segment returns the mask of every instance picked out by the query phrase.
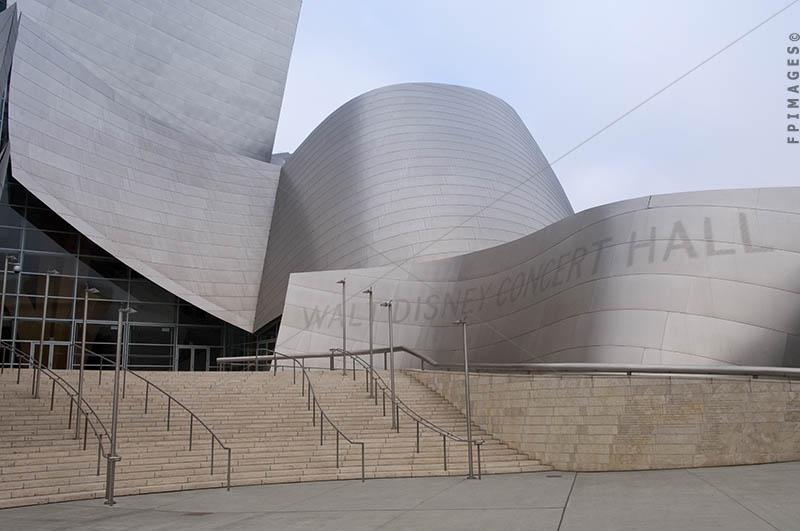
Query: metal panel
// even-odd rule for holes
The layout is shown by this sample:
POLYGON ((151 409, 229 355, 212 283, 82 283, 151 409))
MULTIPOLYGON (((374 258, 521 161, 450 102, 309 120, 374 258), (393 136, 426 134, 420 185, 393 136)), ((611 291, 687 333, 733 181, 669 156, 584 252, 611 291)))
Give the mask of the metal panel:
POLYGON ((301 4, 301 0, 229 0, 223 3, 206 0, 141 0, 134 2, 123 0, 104 1, 88 0, 17 0, 21 13, 37 21, 46 33, 59 41, 72 57, 89 69, 95 76, 139 108, 144 109, 156 120, 228 151, 265 161, 270 159, 301 4))
MULTIPOLYGON (((620 202, 576 214, 514 242, 456 257, 377 268, 298 273, 291 276, 277 348, 287 352, 319 352, 341 345, 341 294, 335 280, 347 278, 348 346, 356 351, 367 347, 366 297, 358 293, 372 285, 377 300, 394 299, 395 312, 394 342, 442 362, 457 362, 462 351, 459 329, 451 323, 465 314, 470 327, 470 353, 475 362, 591 362, 799 366, 798 339, 800 332, 800 231, 792 230, 800 221, 800 187, 673 194, 620 202)), ((376 345, 386 347, 388 326, 384 310, 376 312, 376 345)), ((407 366, 417 366, 411 357, 406 359, 407 366)))
POLYGON ((382 265, 415 257, 428 260, 467 253, 515 240, 572 214, 572 209, 554 173, 520 118, 508 104, 484 92, 450 85, 415 83, 384 87, 359 96, 335 111, 309 136, 283 166, 256 322, 261 326, 280 314, 288 275, 293 272, 382 265))
POLYGON ((9 116, 12 169, 15 178, 71 225, 135 270, 166 289, 227 322, 251 331, 280 167, 220 151, 204 139, 192 136, 161 122, 91 72, 66 44, 53 36, 49 30, 23 15, 13 64, 9 116))

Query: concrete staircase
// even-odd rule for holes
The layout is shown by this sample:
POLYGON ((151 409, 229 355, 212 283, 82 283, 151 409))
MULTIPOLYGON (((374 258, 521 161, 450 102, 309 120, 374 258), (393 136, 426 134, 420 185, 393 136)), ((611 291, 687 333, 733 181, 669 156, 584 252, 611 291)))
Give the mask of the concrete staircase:
MULTIPOLYGON (((340 439, 340 465, 337 469, 335 431, 326 423, 323 429, 324 442, 320 445, 319 412, 314 427, 305 397, 301 396, 299 370, 294 385, 292 371, 284 368, 277 373, 215 372, 150 372, 141 374, 166 390, 197 414, 232 450, 231 485, 242 485, 361 478, 361 448, 340 439)), ((86 451, 74 437, 74 429, 68 429, 69 399, 56 387, 54 410, 50 412, 50 380, 43 376, 40 400, 30 399, 30 371, 23 370, 21 385, 16 384, 16 371, 7 371, 0 378, 0 508, 103 496, 106 463, 102 461, 100 475, 96 475, 97 443, 90 433, 86 451)), ((173 402, 170 408, 170 428, 167 432, 167 398, 151 387, 147 396, 148 414, 144 413, 146 384, 129 374, 124 397, 120 407, 118 454, 123 458, 117 468, 116 494, 123 495, 225 486, 228 455, 216 444, 214 452, 214 471, 211 475, 211 435, 195 420, 192 427, 192 451, 189 447, 190 416, 173 402)), ((325 412, 351 440, 365 442, 365 472, 367 478, 466 474, 466 445, 447 442, 448 471, 444 471, 442 437, 423 428, 420 435, 420 453, 416 453, 416 424, 401 414, 399 434, 392 431, 388 395, 386 417, 382 416, 382 400, 375 406, 365 390, 363 371, 356 381, 340 372, 313 371, 312 384, 325 412)), ((397 376, 398 394, 415 411, 440 426, 461 436, 465 431, 464 418, 449 402, 402 372, 397 376)), ((483 474, 544 470, 548 468, 511 449, 474 426, 472 436, 486 440, 482 452, 483 474)), ((85 395, 110 431, 112 372, 105 372, 99 386, 96 371, 87 372, 85 395)), ((77 371, 60 371, 65 380, 77 384, 77 371)))

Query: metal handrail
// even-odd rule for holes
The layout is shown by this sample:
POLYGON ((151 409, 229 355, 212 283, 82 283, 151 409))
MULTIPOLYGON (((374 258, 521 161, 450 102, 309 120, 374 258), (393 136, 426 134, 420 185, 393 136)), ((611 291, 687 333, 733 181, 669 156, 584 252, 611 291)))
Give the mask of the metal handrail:
MULTIPOLYGON (((470 362, 469 367, 470 372, 495 371, 526 373, 623 373, 627 375, 637 374, 678 374, 708 376, 731 376, 770 377, 790 379, 800 379, 800 368, 790 367, 758 366, 728 365, 680 365, 601 363, 552 363, 530 362, 492 363, 478 363, 470 362)), ((395 352, 402 351, 420 360, 423 370, 427 364, 435 369, 450 370, 464 370, 464 364, 439 362, 410 348, 401 345, 392 347, 395 352)), ((311 353, 309 354, 296 354, 297 358, 330 358, 331 353, 311 353)), ((368 350, 349 351, 352 356, 364 356, 369 354, 368 350)), ((373 348, 373 354, 389 352, 388 347, 373 348)))
MULTIPOLYGON (((401 410, 417 423, 416 440, 416 452, 419 453, 419 438, 421 425, 437 433, 443 437, 443 448, 445 448, 445 470, 447 469, 446 462, 446 438, 461 443, 470 444, 469 439, 457 435, 435 424, 418 413, 400 399, 395 392, 394 396, 396 411, 396 418, 395 429, 399 434, 399 414, 401 410)), ((355 381, 356 375, 355 363, 359 363, 365 370, 367 390, 374 396, 375 404, 377 406, 377 393, 369 390, 370 375, 373 380, 373 386, 376 381, 381 389, 383 400, 383 413, 385 417, 385 403, 386 393, 391 392, 390 387, 378 372, 357 355, 339 348, 332 348, 331 352, 343 355, 343 363, 346 371, 346 358, 350 357, 353 361, 353 377, 355 381)), ((478 477, 481 477, 481 446, 486 441, 482 439, 470 441, 477 446, 478 468, 478 477)))
MULTIPOLYGON (((170 429, 172 402, 174 402, 190 415, 189 434, 189 451, 192 451, 193 441, 193 426, 195 419, 211 436, 211 450, 210 473, 213 477, 214 469, 214 442, 216 441, 219 446, 227 452, 227 475, 226 488, 230 491, 231 483, 231 448, 225 445, 217 434, 197 415, 175 397, 147 378, 128 368, 122 367, 123 371, 132 375, 146 383, 145 395, 144 414, 148 414, 149 390, 152 387, 167 397, 167 431, 171 430, 170 429)), ((85 354, 95 356, 114 365, 114 360, 85 348, 85 354)), ((81 342, 76 342, 75 347, 79 346, 81 342)), ((123 383, 123 399, 125 395, 123 383)))
POLYGON ((316 426, 317 416, 315 409, 319 411, 320 439, 320 447, 324 444, 323 422, 327 421, 336 432, 336 469, 340 468, 339 441, 340 437, 352 445, 361 446, 361 480, 365 482, 365 442, 355 441, 343 432, 323 409, 311 382, 310 374, 304 364, 293 356, 283 354, 273 350, 266 349, 267 354, 263 356, 257 356, 253 359, 243 360, 248 366, 250 361, 255 361, 254 366, 257 371, 259 360, 271 361, 272 365, 268 368, 277 376, 278 363, 279 359, 290 360, 293 364, 293 384, 297 384, 295 368, 299 367, 301 371, 301 396, 306 396, 306 382, 307 384, 307 409, 312 412, 312 426, 316 426))
MULTIPOLYGON (((100 466, 101 458, 108 459, 110 455, 106 452, 103 442, 103 435, 110 441, 111 438, 107 429, 102 421, 95 411, 85 398, 81 397, 80 404, 77 399, 77 390, 67 381, 47 367, 42 364, 41 360, 37 360, 32 356, 8 342, 2 341, 0 345, 0 349, 8 350, 13 355, 12 360, 17 357, 17 384, 20 383, 22 364, 20 360, 26 361, 28 365, 34 368, 39 367, 40 372, 52 380, 50 403, 50 410, 53 411, 54 407, 55 386, 57 385, 66 393, 70 400, 70 405, 68 429, 72 429, 72 416, 74 408, 78 408, 83 414, 84 420, 83 451, 87 449, 88 431, 90 425, 94 435, 98 441, 98 449, 96 471, 96 476, 100 476, 100 466), (98 425, 103 430, 98 432, 98 425)), ((79 420, 76 414, 76 423, 79 420)))

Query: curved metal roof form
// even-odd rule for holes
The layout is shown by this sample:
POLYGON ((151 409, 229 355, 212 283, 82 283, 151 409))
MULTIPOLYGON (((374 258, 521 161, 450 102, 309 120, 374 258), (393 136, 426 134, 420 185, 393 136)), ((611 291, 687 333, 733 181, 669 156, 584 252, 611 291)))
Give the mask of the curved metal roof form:
POLYGON ((281 313, 287 278, 291 272, 377 266, 410 259, 425 260, 459 255, 514 240, 574 213, 552 169, 521 119, 507 103, 484 92, 459 86, 425 83, 391 85, 365 93, 344 104, 318 126, 287 161, 282 170, 273 224, 274 230, 268 248, 256 324, 264 324, 281 313))
MULTIPOLYGON (((348 348, 367 349, 369 307, 362 290, 372 287, 377 301, 393 299, 395 343, 447 364, 462 356, 461 332, 452 321, 467 317, 471 358, 477 362, 606 362, 660 364, 800 366, 800 188, 731 190, 653 196, 616 203, 574 214, 559 182, 522 120, 507 103, 481 91, 448 85, 416 83, 389 86, 358 96, 331 114, 294 153, 269 161, 300 7, 299 0, 233 0, 223 5, 206 0, 109 0, 20 0, 21 20, 13 7, 0 14, 4 76, 13 52, 8 101, 8 151, 12 173, 22 185, 83 234, 153 282, 228 323, 253 331, 282 315, 277 349, 287 352, 322 352, 341 345, 342 305, 340 279, 346 278, 348 348)), ((387 346, 387 315, 376 307, 376 347, 387 346)))

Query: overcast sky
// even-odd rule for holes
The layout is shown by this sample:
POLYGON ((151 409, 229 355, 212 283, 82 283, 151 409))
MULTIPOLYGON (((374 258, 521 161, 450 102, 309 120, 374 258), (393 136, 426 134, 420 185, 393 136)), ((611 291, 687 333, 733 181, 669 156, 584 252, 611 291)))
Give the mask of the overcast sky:
MULTIPOLYGON (((368 90, 393 83, 419 81, 450 83, 482 89, 507 101, 518 112, 551 162, 788 4, 792 0, 673 0, 669 1, 597 0, 550 1, 536 0, 305 0, 302 9, 274 151, 293 151, 324 118, 348 100, 368 90)), ((659 96, 553 166, 576 211, 617 200, 651 194, 704 189, 800 185, 800 145, 786 145, 787 49, 790 32, 800 32, 800 7, 797 3, 659 96)))

